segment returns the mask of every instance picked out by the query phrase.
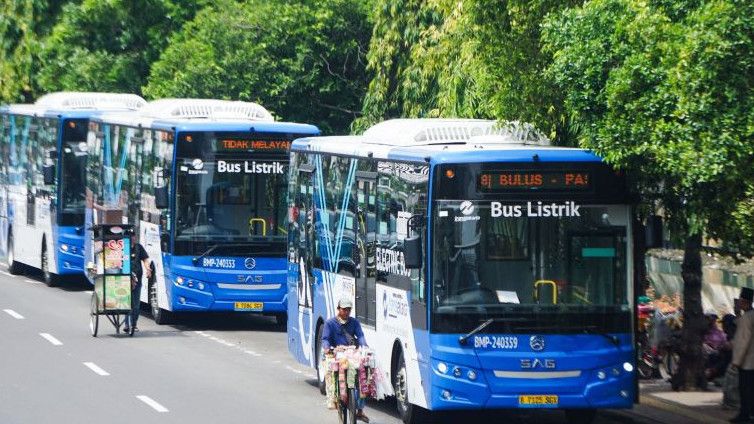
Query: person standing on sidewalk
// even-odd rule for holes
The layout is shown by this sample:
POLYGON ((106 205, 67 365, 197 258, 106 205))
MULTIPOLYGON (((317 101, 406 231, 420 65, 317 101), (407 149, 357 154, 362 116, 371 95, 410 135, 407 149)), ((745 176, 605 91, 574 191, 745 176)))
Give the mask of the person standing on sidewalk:
POLYGON ((752 309, 752 302, 754 299, 754 290, 744 287, 741 291, 738 301, 739 307, 743 314, 738 318, 737 327, 733 342, 733 349, 732 366, 738 369, 739 375, 739 385, 740 403, 739 414, 730 420, 731 423, 745 423, 752 422, 751 417, 754 405, 754 312, 752 309))

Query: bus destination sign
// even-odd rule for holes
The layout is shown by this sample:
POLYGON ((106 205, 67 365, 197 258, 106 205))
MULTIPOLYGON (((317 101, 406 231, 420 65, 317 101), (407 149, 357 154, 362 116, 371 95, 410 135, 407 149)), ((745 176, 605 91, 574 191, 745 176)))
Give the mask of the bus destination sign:
POLYGON ((252 151, 261 152, 282 153, 286 153, 290 150, 291 141, 283 140, 262 140, 240 139, 220 139, 218 142, 218 150, 225 151, 252 151))
POLYGON ((543 171, 510 170, 506 171, 490 171, 480 173, 478 181, 478 187, 481 192, 511 191, 536 190, 546 190, 583 191, 591 188, 591 177, 590 172, 580 171, 543 171))

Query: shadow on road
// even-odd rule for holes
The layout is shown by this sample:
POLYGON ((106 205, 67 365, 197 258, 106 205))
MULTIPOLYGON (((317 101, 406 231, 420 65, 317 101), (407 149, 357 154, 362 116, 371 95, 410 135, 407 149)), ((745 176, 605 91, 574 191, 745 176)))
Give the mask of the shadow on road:
POLYGON ((172 327, 184 331, 195 331, 200 330, 213 331, 245 331, 268 332, 286 332, 286 327, 277 324, 275 318, 256 314, 222 313, 200 313, 196 314, 186 313, 183 313, 174 315, 172 327))

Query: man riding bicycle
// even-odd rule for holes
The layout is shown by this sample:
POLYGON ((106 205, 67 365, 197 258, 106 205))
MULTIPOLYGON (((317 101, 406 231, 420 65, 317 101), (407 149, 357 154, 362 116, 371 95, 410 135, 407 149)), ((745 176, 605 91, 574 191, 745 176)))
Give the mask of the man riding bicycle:
MULTIPOLYGON (((341 298, 338 303, 336 315, 325 322, 322 334, 322 347, 327 353, 338 346, 347 346, 368 347, 360 323, 357 319, 350 316, 353 305, 352 299, 346 298, 341 298)), ((356 418, 364 422, 369 423, 369 418, 365 415, 363 411, 365 400, 359 396, 357 399, 357 410, 356 418)))

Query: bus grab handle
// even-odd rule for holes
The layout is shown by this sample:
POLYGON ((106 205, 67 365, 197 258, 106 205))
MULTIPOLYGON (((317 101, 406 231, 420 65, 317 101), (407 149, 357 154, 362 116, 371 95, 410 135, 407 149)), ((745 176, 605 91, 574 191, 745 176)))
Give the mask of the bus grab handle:
POLYGON ((261 218, 250 218, 249 221, 249 227, 250 233, 255 223, 261 223, 262 225, 262 236, 266 236, 266 232, 267 230, 266 226, 267 224, 265 219, 261 218))
POLYGON ((537 280, 534 284, 534 300, 537 301, 539 300, 539 286, 543 285, 547 285, 551 286, 553 297, 553 304, 557 304, 557 290, 558 292, 557 284, 552 280, 537 280))

